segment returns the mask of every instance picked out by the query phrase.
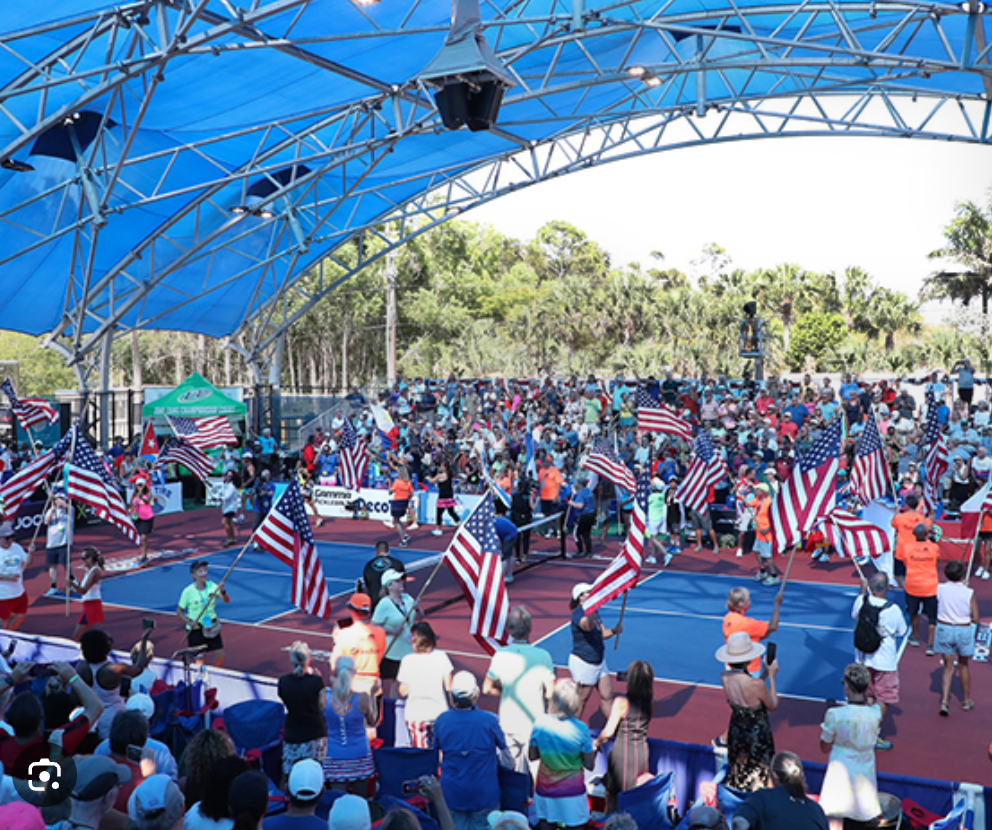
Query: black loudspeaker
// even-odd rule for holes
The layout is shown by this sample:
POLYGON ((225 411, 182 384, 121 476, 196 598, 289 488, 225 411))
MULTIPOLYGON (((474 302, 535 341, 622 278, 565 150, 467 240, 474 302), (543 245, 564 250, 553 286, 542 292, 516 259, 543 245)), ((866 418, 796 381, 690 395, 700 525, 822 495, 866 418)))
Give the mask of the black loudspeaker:
POLYGON ((497 81, 489 81, 473 86, 463 82, 447 84, 434 95, 439 114, 446 129, 456 130, 467 124, 470 130, 475 131, 488 130, 496 122, 505 90, 504 86, 497 81))
POLYGON ((452 130, 457 130, 466 124, 470 116, 469 109, 469 86, 465 83, 447 84, 439 91, 434 96, 439 113, 446 128, 452 130))

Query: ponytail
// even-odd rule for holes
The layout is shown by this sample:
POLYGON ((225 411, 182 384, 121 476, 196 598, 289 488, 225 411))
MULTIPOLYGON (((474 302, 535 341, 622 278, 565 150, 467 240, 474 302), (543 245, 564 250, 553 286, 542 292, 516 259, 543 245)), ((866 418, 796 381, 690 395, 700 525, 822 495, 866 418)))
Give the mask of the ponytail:
POLYGON ((105 561, 103 556, 98 549, 92 546, 87 546, 82 553, 82 558, 87 559, 91 559, 98 567, 103 568, 105 567, 105 561))
POLYGON ((797 755, 791 752, 785 751, 776 754, 773 758, 771 764, 771 771, 776 783, 784 787, 792 798, 801 801, 806 800, 807 796, 806 782, 801 761, 797 755))

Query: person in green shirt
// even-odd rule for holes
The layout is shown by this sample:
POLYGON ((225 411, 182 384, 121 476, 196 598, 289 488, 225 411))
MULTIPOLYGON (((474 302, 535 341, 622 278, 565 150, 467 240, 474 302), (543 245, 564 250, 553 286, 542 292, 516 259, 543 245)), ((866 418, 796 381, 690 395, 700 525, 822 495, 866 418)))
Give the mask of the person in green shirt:
POLYGON ((598 424, 601 416, 603 407, 602 402, 591 390, 587 390, 585 398, 583 402, 584 422, 589 425, 593 425, 598 424))
MULTIPOLYGON (((183 590, 177 608, 177 614, 186 627, 188 646, 194 648, 205 646, 204 652, 211 654, 215 666, 220 667, 224 660, 224 648, 220 630, 220 621, 217 615, 216 602, 218 597, 225 603, 230 603, 230 597, 224 588, 208 579, 208 563, 204 560, 195 560, 190 565, 190 571, 194 582, 183 590)), ((202 662, 204 657, 202 652, 198 657, 198 662, 202 662)))
POLYGON ((666 554, 662 538, 666 531, 666 516, 668 507, 666 496, 666 488, 664 482, 655 476, 652 480, 652 491, 648 498, 648 514, 647 531, 651 544, 651 551, 644 561, 649 564, 657 563, 656 553, 666 554))

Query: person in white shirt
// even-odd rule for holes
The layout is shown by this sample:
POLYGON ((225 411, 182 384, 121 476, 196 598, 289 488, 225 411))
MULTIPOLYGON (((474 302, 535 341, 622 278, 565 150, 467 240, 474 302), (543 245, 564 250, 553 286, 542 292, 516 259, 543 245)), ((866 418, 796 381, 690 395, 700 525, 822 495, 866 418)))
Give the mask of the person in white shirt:
POLYGON ((4 629, 15 631, 19 629, 28 612, 28 598, 24 588, 23 575, 31 557, 14 539, 14 530, 10 522, 4 522, 0 527, 0 617, 4 629))
MULTIPOLYGON (((852 618, 856 620, 865 601, 879 608, 878 629, 882 643, 874 653, 866 653, 856 650, 856 661, 866 666, 871 674, 871 683, 868 691, 870 700, 880 704, 883 725, 890 704, 899 703, 899 677, 898 672, 899 654, 896 639, 908 633, 908 626, 902 608, 885 599, 889 588, 889 578, 881 572, 872 575, 869 581, 862 580, 862 591, 853 604, 852 618)), ((879 737, 876 750, 887 750, 892 748, 892 742, 879 737)))
POLYGON ((943 670, 940 715, 945 717, 949 715, 949 701, 955 666, 955 656, 960 675, 963 699, 961 708, 967 712, 975 706, 971 696, 971 682, 969 661, 975 651, 975 629, 980 617, 974 591, 963 582, 965 567, 960 560, 952 560, 945 565, 944 572, 948 581, 940 584, 937 590, 938 612, 934 643, 935 651, 942 656, 943 670))

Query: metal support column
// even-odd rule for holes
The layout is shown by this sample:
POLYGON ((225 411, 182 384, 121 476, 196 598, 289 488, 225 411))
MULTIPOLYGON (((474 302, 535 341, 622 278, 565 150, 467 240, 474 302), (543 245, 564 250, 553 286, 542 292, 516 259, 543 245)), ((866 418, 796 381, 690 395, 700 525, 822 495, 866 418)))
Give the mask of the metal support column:
POLYGON ((101 449, 106 449, 112 444, 112 427, 110 410, 111 384, 111 359, 113 340, 113 329, 106 331, 101 348, 99 370, 99 424, 98 435, 101 449))
POLYGON ((397 377, 396 354, 397 310, 396 297, 396 283, 397 273, 395 249, 391 249, 387 254, 384 274, 386 283, 386 319, 385 323, 386 345, 387 380, 390 389, 395 385, 397 377))

